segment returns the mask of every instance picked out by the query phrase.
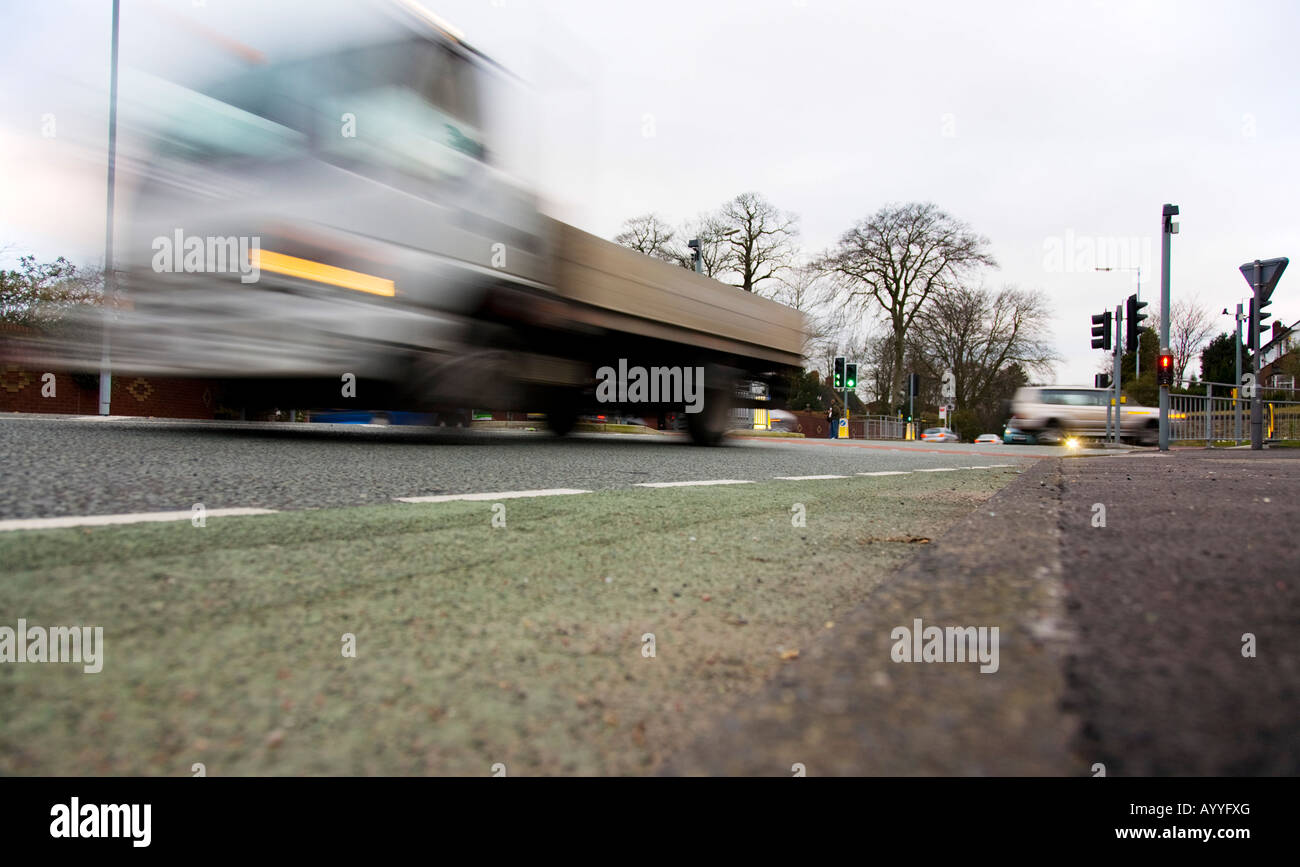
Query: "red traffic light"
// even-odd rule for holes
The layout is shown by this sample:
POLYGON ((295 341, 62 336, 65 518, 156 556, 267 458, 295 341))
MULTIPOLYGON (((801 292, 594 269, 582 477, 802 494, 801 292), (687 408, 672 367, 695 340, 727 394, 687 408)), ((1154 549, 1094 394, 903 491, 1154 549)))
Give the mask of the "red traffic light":
POLYGON ((1173 382, 1172 355, 1166 354, 1161 354, 1158 359, 1157 380, 1157 386, 1172 386, 1173 382))

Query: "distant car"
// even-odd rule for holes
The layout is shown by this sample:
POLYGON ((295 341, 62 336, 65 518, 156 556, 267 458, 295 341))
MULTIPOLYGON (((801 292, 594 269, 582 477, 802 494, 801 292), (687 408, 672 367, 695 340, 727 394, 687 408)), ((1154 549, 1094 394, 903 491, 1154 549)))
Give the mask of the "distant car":
POLYGON ((939 427, 927 429, 923 431, 921 439, 927 442, 960 442, 960 438, 955 432, 948 428, 939 427))
POLYGON ((1036 444, 1037 440, 1035 436, 1030 433, 1011 426, 1007 426, 1002 437, 1002 442, 1006 444, 1036 444))
MULTIPOLYGON (((1010 423, 1020 430, 1033 434, 1038 442, 1051 444, 1062 443, 1072 437, 1099 437, 1105 434, 1107 425, 1107 409, 1111 397, 1110 390, 1084 387, 1048 386, 1019 388, 1012 399, 1010 423)), ((1157 439, 1159 411, 1155 408, 1122 402, 1120 414, 1122 438, 1145 444, 1153 443, 1157 439)))
POLYGON ((995 434, 984 434, 979 436, 973 441, 975 444, 986 443, 1002 443, 1002 437, 995 434))

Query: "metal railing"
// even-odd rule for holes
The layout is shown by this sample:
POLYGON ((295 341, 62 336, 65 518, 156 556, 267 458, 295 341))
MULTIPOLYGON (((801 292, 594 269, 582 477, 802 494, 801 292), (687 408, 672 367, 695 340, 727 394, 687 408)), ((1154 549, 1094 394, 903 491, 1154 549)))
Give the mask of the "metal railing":
POLYGON ((905 439, 906 422, 895 417, 880 415, 855 417, 850 414, 849 425, 850 437, 861 439, 905 439))
MULTIPOLYGON (((1238 394, 1229 383, 1183 383, 1189 387, 1203 389, 1207 394, 1171 394, 1169 420, 1171 441, 1204 441, 1208 446, 1218 442, 1249 443, 1250 436, 1251 399, 1238 394)), ((1264 440, 1288 440, 1300 438, 1300 393, 1296 389, 1263 387, 1259 390, 1263 406, 1264 440)))

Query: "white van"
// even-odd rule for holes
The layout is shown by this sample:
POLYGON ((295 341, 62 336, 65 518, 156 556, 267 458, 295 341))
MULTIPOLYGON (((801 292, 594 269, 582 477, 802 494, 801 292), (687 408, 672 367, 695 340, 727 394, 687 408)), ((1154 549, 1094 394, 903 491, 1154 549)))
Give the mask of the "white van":
MULTIPOLYGON (((1048 443, 1062 442, 1067 436, 1101 437, 1106 433, 1107 408, 1112 392, 1107 389, 1065 386, 1021 387, 1011 401, 1010 426, 1034 434, 1039 442, 1048 443)), ((1154 443, 1158 438, 1159 409, 1130 404, 1121 404, 1121 437, 1145 444, 1154 443)))

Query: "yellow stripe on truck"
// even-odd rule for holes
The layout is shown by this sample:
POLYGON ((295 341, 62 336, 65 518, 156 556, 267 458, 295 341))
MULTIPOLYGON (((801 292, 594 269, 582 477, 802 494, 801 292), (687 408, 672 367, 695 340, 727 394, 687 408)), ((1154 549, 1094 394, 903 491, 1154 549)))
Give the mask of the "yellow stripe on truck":
POLYGON ((249 255, 253 265, 262 270, 382 296, 395 297, 395 283, 391 280, 359 272, 328 265, 267 250, 252 250, 249 255))

